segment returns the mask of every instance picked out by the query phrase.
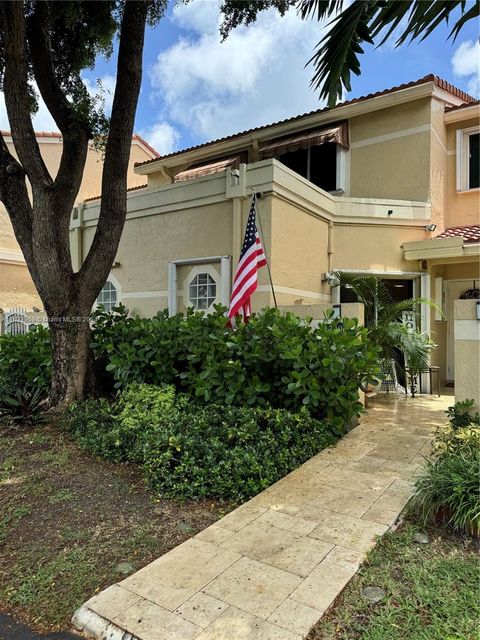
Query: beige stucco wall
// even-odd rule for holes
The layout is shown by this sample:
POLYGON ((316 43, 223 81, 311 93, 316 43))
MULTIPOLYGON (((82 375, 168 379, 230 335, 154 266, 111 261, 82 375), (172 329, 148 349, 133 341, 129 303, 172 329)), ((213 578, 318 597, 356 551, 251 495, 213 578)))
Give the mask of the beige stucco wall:
POLYGON ((334 229, 332 262, 334 269, 359 269, 383 271, 414 271, 419 269, 412 267, 412 262, 404 260, 401 245, 405 242, 421 240, 426 236, 423 228, 402 227, 393 225, 363 225, 359 223, 354 225, 335 225, 334 229))
POLYGON ((328 270, 328 239, 329 227, 328 222, 305 211, 273 195, 271 199, 272 215, 271 269, 279 304, 292 304, 297 300, 301 299, 306 303, 313 303, 321 297, 328 301, 330 297, 330 289, 327 284, 321 282, 321 275, 328 270), (284 288, 293 289, 289 292, 282 290, 284 288))
POLYGON ((437 234, 444 230, 445 226, 445 213, 447 182, 447 165, 448 161, 447 148, 447 133, 444 121, 445 105, 443 101, 434 98, 431 102, 431 123, 432 129, 430 139, 430 186, 429 197, 432 205, 431 214, 431 222, 437 225, 437 229, 433 235, 437 234))
POLYGON ((348 195, 361 197, 394 198, 410 200, 425 201, 429 199, 430 137, 430 124, 431 114, 429 97, 351 118, 350 123, 350 191, 348 195))
MULTIPOLYGON (((428 263, 428 271, 431 277, 430 283, 432 300, 437 299, 437 293, 436 288, 439 284, 434 278, 443 278, 442 288, 445 291, 449 280, 466 280, 465 285, 465 290, 473 285, 473 281, 480 282, 480 263, 474 260, 465 258, 457 258, 455 262, 452 258, 450 262, 428 263)), ((447 345, 448 337, 448 316, 446 315, 440 320, 436 318, 436 311, 432 308, 430 311, 430 323, 432 340, 437 344, 437 348, 431 353, 431 364, 440 367, 440 381, 442 385, 448 380, 447 369, 447 359, 448 349, 447 345)))
MULTIPOLYGON (((161 309, 167 307, 168 285, 168 261, 201 258, 211 256, 232 255, 232 204, 228 201, 223 202, 204 207, 198 207, 152 216, 127 219, 116 257, 119 266, 112 270, 112 274, 120 284, 122 300, 132 313, 151 316, 161 309)), ((180 266, 177 270, 177 297, 180 311, 184 310, 183 291, 185 280, 191 270, 191 266, 180 266)), ((94 236, 96 226, 88 226, 83 230, 84 255, 86 255, 94 236)), ((210 266, 219 271, 219 264, 213 262, 210 266)))
POLYGON ((19 264, 10 264, 0 263, 0 308, 7 310, 16 307, 31 309, 34 305, 42 309, 42 304, 36 290, 26 266, 19 264))
POLYGON ((474 399, 478 410, 480 404, 480 321, 476 319, 476 300, 456 300, 455 305, 455 397, 456 401, 468 399, 474 399))
POLYGON ((456 187, 456 165, 457 161, 456 152, 456 132, 460 129, 466 129, 474 126, 478 126, 480 122, 480 117, 456 123, 449 124, 447 128, 447 146, 448 152, 446 196, 446 227, 479 224, 480 218, 480 190, 475 190, 458 193, 456 187))

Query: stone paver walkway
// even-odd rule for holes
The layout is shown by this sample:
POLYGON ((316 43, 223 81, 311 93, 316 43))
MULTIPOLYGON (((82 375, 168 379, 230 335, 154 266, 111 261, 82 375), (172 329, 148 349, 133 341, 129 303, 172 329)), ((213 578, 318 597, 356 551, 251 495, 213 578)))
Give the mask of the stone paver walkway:
POLYGON ((429 451, 432 429, 445 421, 444 411, 453 399, 445 396, 440 398, 427 397, 390 399, 374 402, 366 419, 335 446, 325 450, 271 487, 192 538, 131 576, 89 600, 75 615, 75 625, 97 637, 111 640, 136 638, 144 640, 301 640, 327 609, 354 574, 378 536, 382 535, 395 522, 412 492, 412 479, 429 451))

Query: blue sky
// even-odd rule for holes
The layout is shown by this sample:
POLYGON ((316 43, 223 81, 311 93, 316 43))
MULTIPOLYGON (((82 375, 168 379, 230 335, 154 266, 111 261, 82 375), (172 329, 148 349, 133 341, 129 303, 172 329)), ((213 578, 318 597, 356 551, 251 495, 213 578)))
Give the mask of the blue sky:
MULTIPOLYGON (((302 21, 292 9, 283 19, 273 10, 262 13, 254 25, 236 29, 223 44, 218 33, 219 13, 218 0, 193 0, 187 4, 171 5, 161 23, 147 32, 144 56, 144 75, 135 129, 163 154, 212 139, 309 111, 324 106, 309 86, 313 68, 304 66, 325 29, 315 21, 302 21)), ((478 97, 480 92, 480 51, 478 22, 471 21, 454 43, 446 40, 450 29, 444 24, 425 41, 394 49, 393 38, 379 49, 369 47, 362 57, 362 76, 353 78, 351 91, 345 98, 351 98, 420 78, 429 73, 434 73, 478 97)), ((107 105, 111 99, 115 78, 115 54, 109 62, 99 58, 95 69, 83 74, 92 93, 98 92, 96 80, 101 79, 107 105)), ((47 130, 55 128, 46 108, 42 107, 35 120, 36 129, 47 130)), ((4 112, 0 99, 0 128, 8 128, 4 112)))

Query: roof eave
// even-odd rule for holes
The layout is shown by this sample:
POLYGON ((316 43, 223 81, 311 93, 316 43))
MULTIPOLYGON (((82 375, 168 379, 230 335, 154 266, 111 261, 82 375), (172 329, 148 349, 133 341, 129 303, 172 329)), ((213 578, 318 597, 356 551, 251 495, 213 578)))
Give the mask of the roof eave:
POLYGON ((474 104, 473 105, 464 107, 460 109, 456 109, 451 111, 446 112, 444 116, 444 120, 445 124, 449 124, 454 123, 475 119, 480 117, 480 104, 474 104))
POLYGON ((405 242, 402 246, 405 260, 421 260, 457 258, 480 255, 480 244, 476 243, 466 243, 462 237, 443 238, 429 239, 422 241, 405 242))
POLYGON ((285 134, 303 130, 309 127, 345 119, 423 98, 432 96, 436 88, 434 81, 430 81, 422 84, 398 90, 398 91, 370 98, 350 104, 338 106, 320 113, 315 113, 301 117, 293 122, 289 121, 238 136, 232 139, 209 143, 202 147, 189 150, 143 164, 136 164, 135 173, 142 175, 158 172, 161 167, 169 168, 184 164, 188 164, 233 151, 239 151, 250 146, 253 141, 261 142, 267 139, 271 139, 285 134))

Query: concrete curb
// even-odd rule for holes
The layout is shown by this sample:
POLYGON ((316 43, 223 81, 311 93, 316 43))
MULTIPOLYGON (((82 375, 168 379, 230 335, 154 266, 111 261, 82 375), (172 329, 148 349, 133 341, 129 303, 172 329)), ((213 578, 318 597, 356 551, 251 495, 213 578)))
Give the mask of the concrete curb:
POLYGON ((98 640, 138 640, 137 637, 116 626, 112 623, 93 611, 88 606, 83 605, 73 614, 72 622, 77 630, 89 636, 98 640))

